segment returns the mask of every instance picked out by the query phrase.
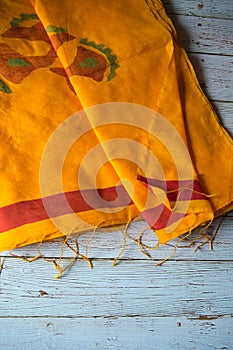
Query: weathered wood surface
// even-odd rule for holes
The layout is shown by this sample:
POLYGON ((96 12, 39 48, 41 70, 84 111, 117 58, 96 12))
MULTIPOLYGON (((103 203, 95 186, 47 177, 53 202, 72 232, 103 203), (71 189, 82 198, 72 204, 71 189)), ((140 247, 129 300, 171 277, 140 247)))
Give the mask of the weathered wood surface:
MULTIPOLYGON (((176 255, 159 268, 155 264, 173 253, 173 247, 162 246, 155 251, 149 251, 152 257, 152 261, 141 253, 135 243, 128 239, 126 248, 117 265, 113 269, 111 263, 121 250, 123 243, 122 231, 107 233, 96 233, 89 245, 89 256, 93 259, 94 267, 92 271, 86 262, 79 259, 64 277, 54 280, 56 272, 51 264, 40 259, 30 264, 10 256, 7 252, 1 254, 2 268, 0 276, 0 345, 2 349, 36 350, 41 349, 121 349, 132 350, 153 349, 174 350, 178 349, 205 350, 233 349, 233 214, 229 213, 223 220, 214 243, 214 250, 210 252, 208 244, 194 252, 196 245, 189 249, 178 249, 176 255)), ((181 43, 187 51, 196 71, 200 84, 229 132, 233 135, 233 7, 232 0, 164 0, 167 11, 178 30, 181 43)), ((44 243, 41 250, 45 257, 58 259, 61 249, 61 241, 44 243)), ((139 222, 132 224, 128 231, 129 235, 136 238, 145 225, 139 222)), ((37 254, 36 247, 29 246, 18 250, 14 253, 31 257, 37 254)), ((85 246, 90 235, 87 233, 79 238, 80 251, 85 253, 85 246)), ((143 238, 144 243, 156 244, 156 237, 148 231, 143 238)), ((66 249, 64 255, 63 266, 69 262, 72 255, 70 250, 66 249)), ((210 234, 217 228, 219 218, 212 223, 210 234)))
POLYGON ((194 350, 199 349, 207 350, 232 349, 232 343, 230 339, 230 335, 233 327, 233 318, 222 318, 211 320, 188 319, 184 317, 172 318, 174 317, 156 317, 138 316, 127 318, 128 317, 82 318, 79 317, 75 318, 64 317, 60 318, 18 318, 1 320, 1 324, 9 332, 1 334, 1 344, 2 348, 11 350, 20 349, 40 350, 61 349, 78 350, 76 349, 127 350, 148 350, 161 349, 194 350), (224 336, 228 333, 228 337, 224 336))
POLYGON ((94 268, 90 269, 85 261, 79 261, 72 267, 67 275, 54 281, 54 270, 46 262, 38 260, 32 264, 21 264, 15 259, 6 258, 1 279, 1 303, 3 308, 0 317, 19 317, 61 317, 65 315, 71 317, 111 317, 116 316, 120 317, 149 316, 163 317, 172 316, 177 318, 181 316, 189 318, 208 318, 231 317, 233 313, 233 290, 232 286, 233 276, 232 261, 169 261, 157 268, 152 261, 147 260, 131 261, 133 260, 123 261, 113 268, 110 261, 102 260, 95 261, 94 268))
POLYGON ((180 42, 186 49, 189 52, 206 53, 220 55, 232 55, 232 49, 233 41, 231 25, 231 20, 210 18, 199 18, 188 16, 178 15, 173 17, 173 22, 177 30, 179 37, 180 42))
POLYGON ((213 19, 217 18, 224 19, 233 19, 233 8, 231 0, 221 0, 221 2, 216 0, 176 0, 162 0, 165 6, 167 11, 170 16, 179 14, 183 15, 199 17, 209 17, 213 19))

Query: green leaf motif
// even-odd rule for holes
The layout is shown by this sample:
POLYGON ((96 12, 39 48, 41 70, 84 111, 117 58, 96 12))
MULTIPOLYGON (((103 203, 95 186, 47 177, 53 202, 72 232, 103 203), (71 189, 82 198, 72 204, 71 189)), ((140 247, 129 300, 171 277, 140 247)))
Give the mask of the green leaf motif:
POLYGON ((67 31, 62 27, 57 27, 53 25, 48 25, 46 28, 46 32, 51 33, 49 32, 62 33, 67 31))
POLYGON ((95 67, 99 65, 95 57, 92 56, 92 57, 85 58, 80 64, 79 62, 79 66, 83 67, 84 68, 91 68, 95 67))
POLYGON ((118 64, 114 63, 112 63, 110 67, 110 73, 109 73, 107 81, 109 81, 113 79, 116 75, 116 69, 120 67, 118 64))
POLYGON ((116 75, 116 68, 117 70, 120 66, 120 65, 116 63, 117 60, 117 56, 113 54, 112 55, 112 50, 109 48, 105 47, 105 45, 101 43, 102 44, 96 44, 96 43, 92 41, 88 41, 88 38, 81 38, 79 42, 79 43, 93 48, 103 53, 106 57, 110 64, 110 71, 107 80, 108 81, 112 80, 116 75))
POLYGON ((11 90, 0 78, 0 90, 1 92, 9 94, 13 92, 11 90))
POLYGON ((19 18, 13 17, 12 21, 10 22, 11 26, 13 26, 17 27, 23 22, 27 20, 32 20, 30 19, 39 20, 39 16, 38 18, 37 14, 20 14, 19 18))
POLYGON ((28 66, 30 66, 30 64, 26 61, 21 58, 15 58, 13 59, 8 59, 8 65, 11 67, 28 66))

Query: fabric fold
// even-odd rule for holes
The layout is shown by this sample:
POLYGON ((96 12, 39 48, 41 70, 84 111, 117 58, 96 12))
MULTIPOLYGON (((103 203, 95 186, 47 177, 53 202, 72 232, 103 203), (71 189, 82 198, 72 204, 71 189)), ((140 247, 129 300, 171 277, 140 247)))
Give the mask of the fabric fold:
POLYGON ((1 4, 4 15, 0 28, 0 91, 2 119, 0 123, 1 163, 0 177, 2 192, 0 203, 0 251, 61 236, 80 233, 88 229, 126 224, 139 217, 144 219, 157 235, 160 243, 164 243, 201 225, 207 224, 216 216, 233 209, 233 147, 231 138, 219 123, 213 109, 202 92, 191 64, 185 52, 180 46, 175 29, 160 1, 119 1, 111 4, 106 0, 102 0, 95 4, 91 0, 75 2, 68 0, 58 4, 51 0, 16 1, 14 5, 5 0, 1 4))

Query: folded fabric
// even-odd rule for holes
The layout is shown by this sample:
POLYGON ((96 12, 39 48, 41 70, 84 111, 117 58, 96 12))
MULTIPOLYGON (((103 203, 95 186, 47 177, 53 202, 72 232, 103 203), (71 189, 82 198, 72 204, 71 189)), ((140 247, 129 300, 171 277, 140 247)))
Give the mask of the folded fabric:
POLYGON ((160 0, 121 0, 110 3, 106 0, 83 0, 79 1, 27 0, 14 1, 2 0, 0 7, 1 12, 0 35, 0 92, 1 106, 0 135, 0 182, 1 186, 0 207, 0 251, 93 229, 127 224, 135 219, 144 219, 157 235, 160 243, 164 243, 209 222, 215 217, 233 209, 233 144, 231 138, 220 124, 213 109, 201 90, 191 64, 185 52, 180 46, 175 29, 160 0))

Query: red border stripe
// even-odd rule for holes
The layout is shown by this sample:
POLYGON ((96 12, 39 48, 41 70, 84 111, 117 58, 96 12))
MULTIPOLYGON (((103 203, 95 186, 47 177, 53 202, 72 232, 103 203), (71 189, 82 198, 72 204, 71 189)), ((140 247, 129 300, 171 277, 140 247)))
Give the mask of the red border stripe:
MULTIPOLYGON (((123 186, 119 186, 95 190, 96 189, 91 190, 75 191, 49 196, 43 199, 40 198, 16 203, 0 208, 0 233, 19 227, 23 225, 32 223, 47 219, 50 217, 56 217, 72 213, 73 212, 77 213, 97 209, 103 207, 102 202, 98 200, 98 196, 96 196, 96 190, 102 199, 107 200, 106 207, 121 207, 134 204, 123 186), (62 201, 61 200, 64 195, 70 206, 68 210, 61 205, 62 201), (89 197, 94 204, 92 208, 84 199, 81 193, 85 193, 85 198, 89 197), (52 216, 47 213, 44 206, 44 201, 46 201, 46 207, 52 208, 52 216), (112 205, 110 203, 114 201, 112 205)), ((147 186, 154 186, 166 190, 169 201, 175 201, 179 198, 180 201, 185 200, 206 199, 206 196, 200 184, 196 179, 194 182, 186 180, 180 181, 174 180, 168 181, 164 181, 153 179, 148 179, 142 176, 138 176, 138 180, 143 182, 147 186), (182 187, 190 187, 181 191, 182 187), (190 197, 190 191, 192 191, 191 198, 190 197)), ((158 207, 147 210, 142 213, 142 216, 154 229, 165 228, 172 213, 168 208, 159 206, 158 207), (155 224, 156 217, 158 217, 158 211, 161 213, 155 224)), ((176 220, 180 218, 178 213, 176 220)))
MULTIPOLYGON (((0 208, 0 233, 4 232, 23 225, 36 222, 50 218, 44 207, 43 200, 40 198, 32 200, 23 201, 0 208)), ((95 201, 95 208, 88 205, 82 196, 81 192, 85 192, 86 198, 96 196, 96 190, 86 190, 82 191, 74 191, 65 193, 66 199, 70 206, 69 210, 60 205, 63 194, 57 194, 44 198, 47 207, 53 208, 53 218, 74 212, 82 212, 100 208, 102 207, 102 202, 95 201)), ((123 186, 113 187, 97 190, 101 198, 109 202, 109 208, 111 205, 111 201, 115 200, 114 207, 121 207, 132 203, 126 191, 123 186)))
POLYGON ((179 220, 183 218, 186 214, 181 213, 177 213, 171 210, 164 205, 162 204, 154 208, 148 209, 142 212, 141 214, 145 221, 149 224, 152 229, 156 230, 160 230, 165 228, 169 225, 169 226, 179 220))
POLYGON ((202 187, 198 180, 179 180, 181 181, 176 180, 172 180, 166 181, 148 178, 144 177, 140 175, 136 178, 140 181, 148 185, 162 189, 167 193, 167 197, 169 201, 173 202, 179 200, 179 201, 192 200, 202 200, 207 198, 205 193, 204 192, 202 187), (191 195, 190 191, 192 191, 191 195))

